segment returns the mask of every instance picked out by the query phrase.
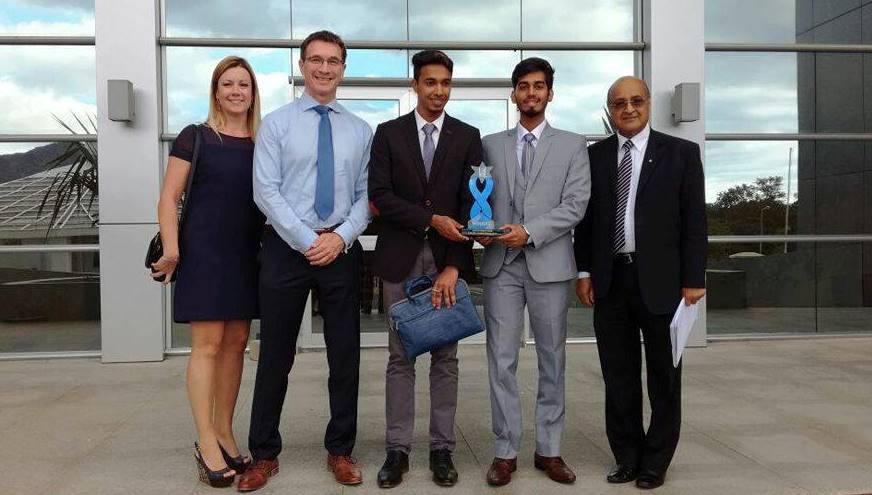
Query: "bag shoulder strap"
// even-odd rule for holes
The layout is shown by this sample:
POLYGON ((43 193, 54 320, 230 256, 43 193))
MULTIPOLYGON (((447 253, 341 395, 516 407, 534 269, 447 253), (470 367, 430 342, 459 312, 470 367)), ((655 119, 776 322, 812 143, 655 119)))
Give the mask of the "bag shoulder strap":
POLYGON ((194 144, 192 158, 188 175, 184 197, 181 208, 179 222, 179 228, 181 229, 186 215, 187 207, 191 193, 192 185, 197 165, 200 145, 201 143, 201 125, 197 124, 195 128, 194 144))

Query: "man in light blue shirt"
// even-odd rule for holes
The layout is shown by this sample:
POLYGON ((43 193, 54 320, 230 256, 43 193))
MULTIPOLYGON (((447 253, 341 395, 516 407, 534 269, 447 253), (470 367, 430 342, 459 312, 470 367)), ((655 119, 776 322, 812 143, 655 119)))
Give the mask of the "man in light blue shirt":
POLYGON ((252 408, 249 445, 255 464, 240 478, 239 491, 253 491, 265 485, 269 477, 277 472, 281 441, 279 422, 296 348, 296 343, 310 290, 317 290, 330 371, 328 383, 331 416, 325 435, 328 465, 338 482, 351 485, 362 483, 360 469, 351 457, 356 435, 360 348, 359 282, 363 249, 356 240, 370 222, 367 192, 367 171, 372 133, 370 126, 336 102, 336 91, 345 71, 346 47, 339 36, 324 30, 309 35, 301 46, 300 68, 304 76, 305 92, 301 97, 266 116, 257 135, 254 159, 254 200, 268 220, 263 239, 260 276, 261 344, 252 408))

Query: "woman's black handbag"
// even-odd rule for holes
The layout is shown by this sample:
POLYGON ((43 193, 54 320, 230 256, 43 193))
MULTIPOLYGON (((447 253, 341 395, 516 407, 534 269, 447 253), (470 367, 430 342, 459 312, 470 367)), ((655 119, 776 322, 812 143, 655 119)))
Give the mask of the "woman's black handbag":
MULTIPOLYGON (((190 195, 195 171, 197 163, 201 138, 199 125, 197 125, 194 140, 193 153, 190 168, 187 179, 186 187, 179 214, 178 229, 180 239, 185 216, 186 208, 190 195)), ((145 258, 145 267, 150 269, 153 272, 157 271, 153 268, 152 264, 157 262, 163 256, 163 246, 160 231, 150 240, 145 258)), ((176 281, 178 270, 178 264, 171 277, 171 281, 176 281)), ((152 279, 159 282, 163 282, 166 275, 161 275, 160 277, 152 279)))

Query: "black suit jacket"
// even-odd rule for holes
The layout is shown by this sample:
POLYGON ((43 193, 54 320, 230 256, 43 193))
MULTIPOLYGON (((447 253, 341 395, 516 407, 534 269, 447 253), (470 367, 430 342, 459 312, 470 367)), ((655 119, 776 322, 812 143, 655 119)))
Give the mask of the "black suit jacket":
MULTIPOLYGON (((645 304, 653 314, 666 314, 674 312, 681 297, 681 287, 704 288, 707 251, 707 233, 703 171, 699 147, 696 143, 651 130, 637 188, 635 208, 635 245, 640 293, 645 304)), ((578 270, 591 272, 595 298, 607 297, 611 281, 613 258, 612 250, 616 207, 615 185, 617 172, 618 140, 615 134, 592 145, 588 148, 591 165, 592 190, 590 202, 584 218, 575 230, 575 253, 578 270)))
POLYGON ((453 265, 466 274, 474 270, 472 242, 460 243, 449 241, 428 227, 432 216, 436 214, 448 216, 466 225, 473 200, 467 182, 472 173, 471 166, 478 166, 482 159, 482 148, 479 130, 446 114, 439 136, 429 180, 426 176, 414 112, 379 125, 374 135, 369 165, 369 198, 381 222, 381 228, 375 251, 373 268, 376 274, 389 282, 400 282, 407 277, 424 242, 429 242, 437 266, 440 271, 446 266, 453 265))

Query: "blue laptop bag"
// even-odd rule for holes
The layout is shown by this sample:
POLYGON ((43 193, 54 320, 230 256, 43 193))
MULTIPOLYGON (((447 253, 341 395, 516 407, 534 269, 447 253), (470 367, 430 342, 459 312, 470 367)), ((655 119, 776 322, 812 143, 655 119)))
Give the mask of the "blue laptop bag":
POLYGON ((432 278, 426 275, 407 281, 405 288, 406 298, 392 305, 389 309, 393 329, 397 332, 405 351, 406 358, 410 360, 421 354, 440 348, 482 331, 484 327, 475 308, 467 284, 459 278, 455 286, 456 304, 450 308, 444 307, 437 309, 432 305, 432 278))

